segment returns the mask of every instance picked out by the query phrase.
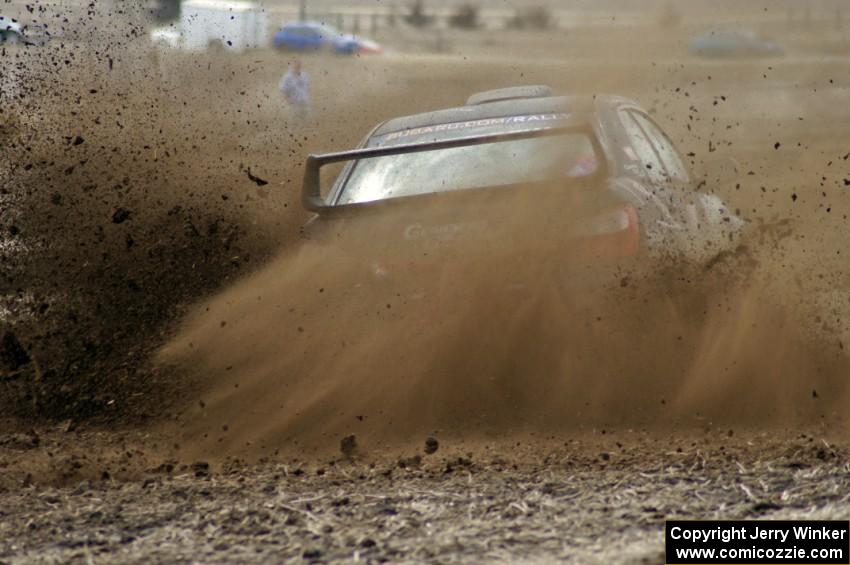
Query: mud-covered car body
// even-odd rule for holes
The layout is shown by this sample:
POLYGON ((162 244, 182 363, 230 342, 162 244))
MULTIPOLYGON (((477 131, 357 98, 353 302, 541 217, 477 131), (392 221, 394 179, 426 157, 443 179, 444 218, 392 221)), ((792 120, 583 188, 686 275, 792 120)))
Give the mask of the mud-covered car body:
MULTIPOLYGON (((473 95, 465 106, 389 120, 375 128, 354 151, 308 157, 302 203, 317 214, 304 229, 310 236, 330 232, 338 239, 353 241, 366 225, 370 231, 363 242, 381 259, 381 247, 398 251, 395 262, 407 257, 433 258, 435 249, 452 249, 475 239, 489 250, 510 249, 513 254, 553 257, 567 248, 590 260, 607 261, 656 256, 682 256, 699 260, 726 248, 741 223, 717 197, 695 191, 687 167, 668 136, 636 102, 616 96, 585 98, 552 96, 548 87, 518 87, 473 95), (320 169, 334 163, 346 163, 329 189, 323 192, 320 169)), ((376 273, 392 270, 376 266, 376 273)))

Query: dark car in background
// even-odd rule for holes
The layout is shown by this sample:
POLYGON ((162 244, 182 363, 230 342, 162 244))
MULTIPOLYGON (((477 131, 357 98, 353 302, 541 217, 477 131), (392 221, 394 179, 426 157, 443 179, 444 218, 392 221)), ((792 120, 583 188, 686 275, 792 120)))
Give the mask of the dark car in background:
MULTIPOLYGON (((476 241, 491 250, 510 249, 513 257, 540 255, 550 260, 569 248, 590 262, 638 262, 657 257, 683 257, 699 261, 726 248, 743 223, 717 197, 697 191, 682 156, 655 120, 635 102, 618 96, 575 97, 553 96, 550 87, 512 87, 473 95, 464 106, 392 119, 377 126, 355 150, 308 157, 302 203, 317 215, 306 226, 307 235, 321 239, 324 233, 345 241, 348 226, 369 224, 368 239, 376 257, 372 271, 383 278, 402 267, 406 272, 439 249, 449 249, 476 241), (346 163, 332 183, 323 183, 321 168, 346 163)), ((510 265, 513 259, 507 256, 502 264, 510 265)))
POLYGON ((689 49, 692 54, 705 57, 774 57, 783 55, 784 51, 780 45, 764 38, 752 30, 711 30, 693 39, 690 44, 689 49))

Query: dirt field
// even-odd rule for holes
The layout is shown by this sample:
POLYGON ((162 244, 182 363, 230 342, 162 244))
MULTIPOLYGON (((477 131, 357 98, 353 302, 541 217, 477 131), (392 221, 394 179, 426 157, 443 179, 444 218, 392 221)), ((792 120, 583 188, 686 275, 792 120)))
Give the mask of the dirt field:
POLYGON ((843 36, 831 28, 786 30, 784 58, 702 61, 685 52, 690 29, 621 28, 560 34, 452 34, 450 54, 397 53, 378 58, 306 57, 315 97, 313 128, 292 127, 275 91, 287 58, 267 51, 235 55, 156 53, 131 37, 82 52, 76 44, 3 52, 21 66, 15 93, 4 83, 0 207, 0 562, 280 562, 285 561, 662 563, 664 519, 847 518, 849 443, 845 418, 850 327, 846 254, 850 141, 845 132, 850 86, 843 36), (370 257, 317 248, 300 238, 299 177, 306 154, 352 147, 378 120, 461 103, 471 92, 518 83, 548 83, 565 93, 617 93, 638 99, 671 134, 699 177, 748 221, 744 246, 718 269, 684 265, 584 304, 559 303, 543 290, 520 303, 478 292, 487 264, 463 273, 464 291, 441 309, 408 301, 392 291, 365 294, 355 289, 347 265, 370 257))
MULTIPOLYGON (((7 562, 281 562, 290 560, 396 562, 486 562, 663 563, 663 522, 667 519, 731 519, 764 518, 844 519, 847 512, 847 451, 809 435, 793 432, 734 434, 730 431, 707 429, 691 433, 650 434, 634 431, 572 433, 552 440, 526 436, 495 444, 441 445, 429 456, 423 448, 398 459, 287 460, 249 465, 233 462, 211 472, 202 461, 190 466, 161 464, 128 481, 99 468, 99 476, 62 487, 10 485, 4 488, 0 556, 7 562)), ((46 439, 38 449, 66 451, 53 442, 68 442, 68 435, 46 439)), ((121 461, 141 456, 131 445, 139 445, 134 437, 121 461)), ((97 439, 78 434, 70 442, 82 446, 97 439)))

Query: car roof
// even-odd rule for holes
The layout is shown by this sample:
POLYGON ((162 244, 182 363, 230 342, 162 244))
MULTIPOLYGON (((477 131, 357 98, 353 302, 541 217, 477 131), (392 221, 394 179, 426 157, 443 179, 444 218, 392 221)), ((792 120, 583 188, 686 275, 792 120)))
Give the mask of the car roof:
POLYGON ((416 128, 474 120, 478 120, 516 116, 558 113, 567 115, 566 120, 569 125, 578 125, 588 122, 595 112, 595 106, 593 97, 571 96, 541 96, 528 98, 519 96, 506 99, 499 99, 499 94, 510 89, 502 89, 470 96, 471 101, 483 97, 484 101, 461 106, 395 118, 384 122, 372 134, 381 135, 416 128), (491 103, 488 99, 495 99, 491 103))

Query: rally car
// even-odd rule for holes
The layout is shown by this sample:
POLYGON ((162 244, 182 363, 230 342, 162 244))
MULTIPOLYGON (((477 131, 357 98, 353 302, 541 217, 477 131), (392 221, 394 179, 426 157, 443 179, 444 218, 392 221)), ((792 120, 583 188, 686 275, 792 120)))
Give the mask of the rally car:
POLYGON ((438 270, 452 263, 466 263, 485 253, 497 258, 489 263, 515 272, 520 261, 560 264, 566 255, 585 263, 625 264, 663 256, 707 261, 731 246, 742 223, 717 196, 699 192, 674 144, 648 112, 633 101, 617 96, 574 97, 554 95, 548 86, 506 88, 472 95, 464 106, 391 119, 375 127, 355 150, 308 157, 302 195, 303 205, 315 214, 304 228, 308 238, 329 238, 367 250, 373 276, 383 278, 436 264, 438 270), (324 167, 340 171, 327 183, 324 167))

